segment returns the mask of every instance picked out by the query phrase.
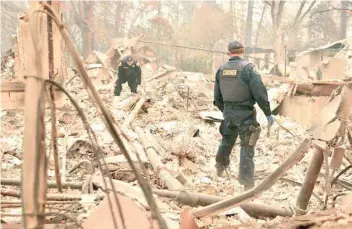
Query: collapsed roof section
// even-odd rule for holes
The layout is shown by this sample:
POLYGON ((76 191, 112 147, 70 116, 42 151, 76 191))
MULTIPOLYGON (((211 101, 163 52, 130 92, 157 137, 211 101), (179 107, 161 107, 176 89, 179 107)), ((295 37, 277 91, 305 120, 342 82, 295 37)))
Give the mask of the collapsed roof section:
POLYGON ((329 44, 325 45, 315 49, 311 49, 300 53, 296 56, 296 61, 290 64, 291 66, 290 78, 301 79, 324 80, 341 80, 352 76, 351 68, 352 64, 350 57, 352 57, 351 52, 352 39, 345 39, 329 44))

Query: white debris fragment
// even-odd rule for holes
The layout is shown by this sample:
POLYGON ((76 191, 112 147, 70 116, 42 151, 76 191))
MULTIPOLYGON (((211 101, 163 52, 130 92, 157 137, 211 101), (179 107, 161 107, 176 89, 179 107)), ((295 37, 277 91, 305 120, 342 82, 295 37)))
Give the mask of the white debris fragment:
POLYGON ((201 177, 200 180, 203 184, 204 183, 210 184, 211 182, 211 180, 207 177, 201 177))
POLYGON ((91 127, 93 131, 104 131, 105 130, 105 126, 104 123, 95 123, 91 124, 91 127))

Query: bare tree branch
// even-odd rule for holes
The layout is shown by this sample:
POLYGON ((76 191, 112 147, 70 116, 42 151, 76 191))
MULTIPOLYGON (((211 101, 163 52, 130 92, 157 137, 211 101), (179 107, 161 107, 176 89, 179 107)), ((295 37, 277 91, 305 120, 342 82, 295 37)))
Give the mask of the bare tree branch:
POLYGON ((288 35, 288 37, 286 45, 292 40, 292 37, 295 32, 297 28, 306 16, 311 10, 314 5, 315 5, 316 1, 313 1, 309 6, 308 8, 302 16, 295 22, 294 23, 292 26, 292 29, 290 31, 288 35))
POLYGON ((279 4, 277 15, 277 19, 276 24, 277 22, 277 27, 280 27, 282 18, 283 10, 284 6, 286 2, 284 1, 280 1, 279 4))
POLYGON ((276 23, 275 8, 275 3, 273 0, 271 3, 271 14, 272 20, 274 31, 276 31, 276 23))
POLYGON ((293 25, 296 25, 302 13, 302 11, 304 7, 306 2, 304 1, 302 2, 301 3, 299 9, 297 13, 293 22, 293 25))
POLYGON ((306 16, 311 10, 314 5, 315 5, 316 1, 313 1, 310 5, 307 10, 301 17, 297 23, 296 28, 306 16))
POLYGON ((270 6, 271 8, 272 6, 272 4, 268 1, 264 1, 265 3, 266 4, 270 6))
POLYGON ((264 5, 264 6, 261 16, 257 31, 255 41, 255 45, 254 47, 258 46, 257 45, 260 32, 262 25, 264 15, 267 7, 266 6, 268 5, 264 5))
POLYGON ((27 8, 22 4, 16 4, 16 2, 10 2, 12 1, 5 2, 7 1, 3 1, 1 2, 2 6, 6 11, 15 12, 24 12, 27 8))
POLYGON ((340 8, 333 6, 330 2, 329 4, 331 8, 329 9, 323 10, 319 10, 312 12, 312 15, 319 13, 321 14, 322 13, 333 11, 347 11, 352 12, 352 9, 344 8, 340 8))
POLYGON ((128 30, 128 34, 131 34, 131 32, 138 18, 142 13, 147 11, 148 5, 144 5, 146 6, 143 6, 137 10, 133 17, 132 23, 131 23, 129 28, 128 30))
MULTIPOLYGON (((87 22, 86 22, 80 18, 84 15, 81 16, 81 15, 76 8, 76 7, 73 2, 74 1, 70 1, 71 5, 73 9, 75 22, 78 25, 88 27, 87 22)), ((80 1, 79 4, 81 3, 80 1)))

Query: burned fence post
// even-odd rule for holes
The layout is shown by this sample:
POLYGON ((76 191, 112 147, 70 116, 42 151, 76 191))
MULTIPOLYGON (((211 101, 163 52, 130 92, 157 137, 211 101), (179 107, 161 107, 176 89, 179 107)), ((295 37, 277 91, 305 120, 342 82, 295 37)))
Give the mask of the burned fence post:
POLYGON ((24 134, 24 150, 22 170, 22 183, 21 190, 23 213, 23 224, 24 228, 43 228, 46 197, 47 187, 47 161, 45 149, 45 125, 44 118, 45 114, 44 81, 38 80, 47 78, 49 73, 48 64, 48 50, 47 18, 45 14, 36 12, 32 13, 39 8, 39 2, 30 2, 30 10, 31 14, 25 19, 20 21, 21 35, 25 37, 28 58, 25 59, 25 64, 27 68, 24 75, 27 76, 25 83, 25 112, 24 121, 25 125, 24 134), (32 29, 43 27, 43 30, 36 33, 32 29))
POLYGON ((323 149, 322 148, 315 145, 311 152, 313 155, 302 186, 299 193, 295 206, 296 210, 298 214, 304 214, 306 210, 310 200, 312 193, 320 172, 324 159, 323 149))

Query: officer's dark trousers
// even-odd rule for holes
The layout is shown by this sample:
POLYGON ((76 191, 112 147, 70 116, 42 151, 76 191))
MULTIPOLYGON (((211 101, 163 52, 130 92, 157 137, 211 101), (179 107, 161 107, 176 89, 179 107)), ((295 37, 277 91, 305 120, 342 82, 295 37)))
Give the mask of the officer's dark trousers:
MULTIPOLYGON (((121 81, 123 80, 118 79, 116 82, 114 93, 115 96, 120 96, 120 94, 122 90, 122 84, 127 82, 125 81, 121 81)), ((137 93, 137 82, 127 81, 128 82, 128 86, 129 86, 132 93, 137 93)))
POLYGON ((258 126, 258 123, 253 119, 248 120, 241 124, 236 124, 233 120, 229 119, 227 120, 225 119, 220 127, 220 131, 222 135, 222 140, 217 153, 216 158, 216 163, 224 166, 228 166, 230 162, 229 157, 234 146, 238 136, 240 137, 241 143, 240 158, 239 179, 240 184, 245 185, 254 185, 254 181, 253 177, 254 173, 254 164, 253 160, 254 154, 254 146, 249 146, 250 133, 249 129, 251 125, 258 126))

